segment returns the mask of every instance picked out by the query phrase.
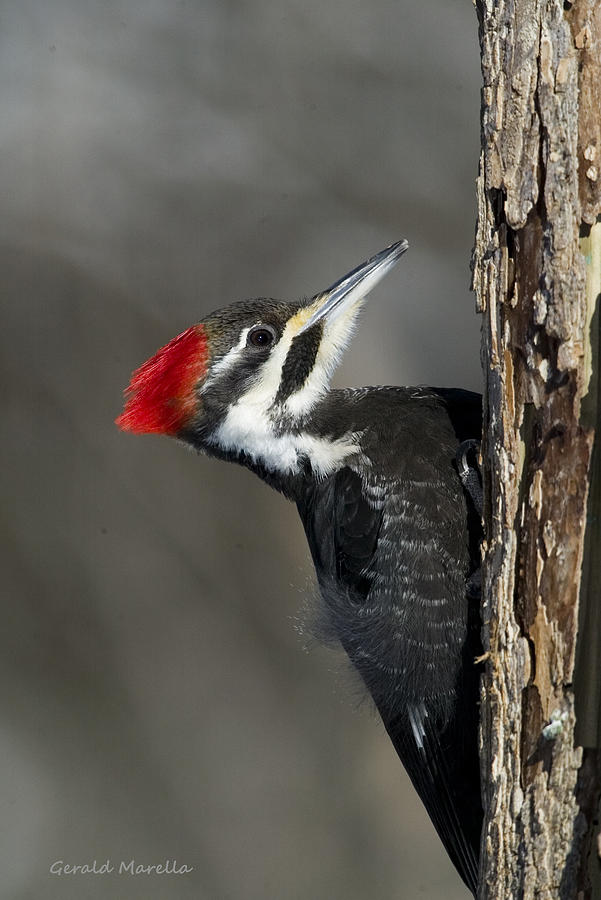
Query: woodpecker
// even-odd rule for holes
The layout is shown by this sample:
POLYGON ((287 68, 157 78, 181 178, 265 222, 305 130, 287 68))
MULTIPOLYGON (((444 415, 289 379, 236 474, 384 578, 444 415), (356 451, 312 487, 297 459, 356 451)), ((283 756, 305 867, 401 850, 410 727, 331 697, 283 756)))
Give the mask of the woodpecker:
POLYGON ((481 653, 478 591, 480 529, 478 467, 474 458, 481 431, 481 396, 466 390, 425 387, 366 387, 358 389, 329 389, 330 377, 353 333, 366 296, 393 267, 409 245, 400 240, 364 262, 313 298, 293 302, 270 299, 244 300, 219 309, 169 342, 133 373, 117 424, 127 432, 168 434, 210 456, 244 465, 297 505, 313 559, 327 623, 369 691, 397 753, 422 800, 449 855, 468 888, 476 893, 482 816, 477 738, 479 671, 474 659, 481 653))

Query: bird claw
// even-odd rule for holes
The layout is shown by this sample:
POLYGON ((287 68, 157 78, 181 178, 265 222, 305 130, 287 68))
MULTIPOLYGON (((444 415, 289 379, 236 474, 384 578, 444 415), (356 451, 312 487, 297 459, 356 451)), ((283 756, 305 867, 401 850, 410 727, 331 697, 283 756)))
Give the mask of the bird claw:
POLYGON ((480 443, 474 439, 463 441, 456 451, 455 461, 460 479, 464 488, 480 518, 482 518, 483 499, 482 478, 479 461, 480 443))

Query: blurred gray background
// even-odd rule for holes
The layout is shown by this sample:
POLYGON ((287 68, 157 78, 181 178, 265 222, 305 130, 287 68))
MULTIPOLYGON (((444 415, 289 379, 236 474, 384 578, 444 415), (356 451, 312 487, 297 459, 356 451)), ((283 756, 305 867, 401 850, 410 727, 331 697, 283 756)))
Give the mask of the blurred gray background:
POLYGON ((246 471, 195 456, 168 439, 127 436, 113 426, 130 372, 167 340, 214 308, 247 296, 295 297, 314 293, 399 236, 408 238, 412 249, 374 294, 336 384, 419 383, 480 387, 478 322, 468 288, 478 144, 479 72, 476 19, 471 1, 201 0, 4 0, 0 4, 3 325, 0 333, 3 394, 2 535, 3 546, 1 895, 2 899, 203 898, 210 900, 398 900, 418 897, 457 900, 466 896, 380 726, 336 652, 307 645, 294 626, 305 595, 313 590, 312 569, 295 510, 246 471), (195 869, 187 875, 49 875, 50 864, 132 860, 147 865, 174 859, 195 869))

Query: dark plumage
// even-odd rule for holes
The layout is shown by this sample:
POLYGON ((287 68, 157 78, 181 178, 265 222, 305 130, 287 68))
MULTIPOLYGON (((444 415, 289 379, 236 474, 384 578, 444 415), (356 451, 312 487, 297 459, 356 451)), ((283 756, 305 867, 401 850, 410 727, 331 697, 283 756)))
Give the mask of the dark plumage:
POLYGON ((462 441, 479 436, 481 425, 481 401, 479 395, 460 390, 377 388, 354 391, 332 391, 316 415, 317 421, 344 422, 363 434, 361 445, 370 465, 344 468, 322 481, 307 475, 306 483, 297 487, 296 500, 317 571, 331 631, 337 637, 367 686, 395 747, 425 805, 446 848, 467 885, 475 893, 482 813, 479 793, 477 744, 479 672, 474 661, 481 651, 477 600, 469 604, 465 584, 479 565, 479 522, 470 500, 465 495, 456 469, 455 454, 462 441))
POLYGON ((370 259, 310 301, 292 303, 270 300, 245 301, 218 311, 168 345, 134 373, 124 414, 117 421, 129 431, 157 431, 164 421, 166 433, 175 435, 203 452, 244 465, 297 504, 317 573, 329 633, 339 641, 371 694, 397 752, 426 807, 447 850, 466 884, 475 894, 482 815, 477 747, 479 672, 474 660, 480 652, 476 573, 479 567, 480 516, 471 499, 478 470, 461 444, 481 437, 480 396, 461 390, 386 387, 328 391, 329 376, 351 335, 364 296, 403 254, 407 243, 398 242, 370 259), (169 373, 168 392, 160 378, 169 373), (190 345, 190 358, 181 354, 190 345))

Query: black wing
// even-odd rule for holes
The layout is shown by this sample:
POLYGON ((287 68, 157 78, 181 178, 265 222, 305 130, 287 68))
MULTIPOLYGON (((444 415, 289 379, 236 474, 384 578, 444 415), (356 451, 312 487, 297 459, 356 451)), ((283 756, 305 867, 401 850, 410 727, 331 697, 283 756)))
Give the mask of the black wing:
POLYGON ((436 707, 425 702, 408 704, 400 708, 394 698, 374 690, 374 674, 361 651, 361 610, 369 606, 371 583, 368 573, 382 527, 383 511, 365 495, 361 477, 347 467, 324 481, 313 483, 298 503, 330 621, 330 626, 369 688, 394 746, 428 812, 449 855, 467 886, 476 893, 480 834, 482 818, 477 745, 478 711, 478 674, 473 660, 479 649, 479 619, 475 609, 463 651, 464 655, 452 708, 442 723, 436 707))

